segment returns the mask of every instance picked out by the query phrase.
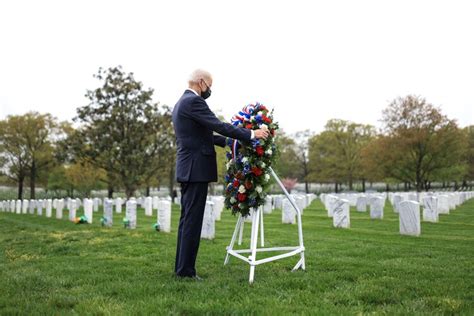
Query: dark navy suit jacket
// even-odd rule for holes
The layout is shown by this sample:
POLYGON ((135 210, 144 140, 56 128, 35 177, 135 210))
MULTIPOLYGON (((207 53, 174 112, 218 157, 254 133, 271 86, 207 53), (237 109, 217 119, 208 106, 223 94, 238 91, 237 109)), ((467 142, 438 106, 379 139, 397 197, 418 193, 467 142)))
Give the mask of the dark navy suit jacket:
POLYGON ((172 117, 177 143, 176 176, 178 182, 213 182, 217 181, 217 172, 216 153, 213 145, 225 146, 225 137, 213 134, 213 132, 235 139, 243 141, 249 141, 251 137, 251 131, 246 129, 237 127, 230 124, 220 121, 210 109, 205 101, 202 97, 198 96, 192 91, 186 90, 173 109, 172 117))

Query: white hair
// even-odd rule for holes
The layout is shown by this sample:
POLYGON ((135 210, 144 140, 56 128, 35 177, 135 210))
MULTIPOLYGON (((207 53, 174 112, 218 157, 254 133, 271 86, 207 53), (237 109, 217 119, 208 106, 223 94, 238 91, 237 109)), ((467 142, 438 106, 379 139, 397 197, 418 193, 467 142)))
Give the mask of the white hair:
POLYGON ((208 71, 201 69, 197 69, 193 71, 189 77, 188 82, 191 83, 200 83, 198 82, 202 79, 211 79, 212 81, 212 77, 211 75, 208 71))

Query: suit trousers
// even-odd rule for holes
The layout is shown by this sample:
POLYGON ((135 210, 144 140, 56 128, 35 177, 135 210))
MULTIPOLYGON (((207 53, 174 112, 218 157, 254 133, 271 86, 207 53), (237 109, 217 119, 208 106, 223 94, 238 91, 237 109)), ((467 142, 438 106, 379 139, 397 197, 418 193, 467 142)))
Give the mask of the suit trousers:
POLYGON ((175 268, 175 275, 185 277, 191 277, 196 275, 195 263, 199 247, 204 212, 207 198, 208 186, 208 182, 189 182, 185 183, 181 183, 181 214, 179 223, 176 255, 175 268))

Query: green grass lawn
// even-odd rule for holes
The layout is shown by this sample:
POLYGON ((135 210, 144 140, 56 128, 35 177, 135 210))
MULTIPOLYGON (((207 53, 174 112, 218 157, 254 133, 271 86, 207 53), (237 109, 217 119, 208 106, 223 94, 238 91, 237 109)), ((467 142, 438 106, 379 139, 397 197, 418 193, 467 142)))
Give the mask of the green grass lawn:
MULTIPOLYGON (((197 263, 198 274, 205 278, 204 282, 176 280, 173 275, 177 222, 180 210, 174 205, 172 216, 172 234, 158 233, 151 228, 156 218, 145 217, 143 210, 139 210, 137 230, 125 230, 121 225, 122 214, 115 214, 113 228, 100 228, 100 213, 95 213, 94 224, 72 224, 65 219, 59 220, 27 214, 0 213, 0 314, 107 314, 274 314, 278 315, 299 314, 474 314, 474 199, 447 215, 441 215, 439 223, 422 223, 422 233, 420 237, 399 236, 398 216, 387 205, 384 220, 370 220, 368 213, 358 213, 351 209, 351 229, 345 230, 332 228, 332 219, 328 218, 322 204, 318 200, 304 211, 303 219, 306 254, 306 271, 291 272, 299 257, 292 257, 256 267, 255 284, 248 285, 249 265, 232 257, 229 265, 223 266, 226 247, 230 240, 236 220, 226 209, 221 221, 216 223, 216 240, 202 240, 197 263)), ((281 225, 281 212, 277 210, 265 217, 266 247, 297 245, 297 225, 281 225)), ((244 244, 248 248, 250 224, 246 224, 244 244)))

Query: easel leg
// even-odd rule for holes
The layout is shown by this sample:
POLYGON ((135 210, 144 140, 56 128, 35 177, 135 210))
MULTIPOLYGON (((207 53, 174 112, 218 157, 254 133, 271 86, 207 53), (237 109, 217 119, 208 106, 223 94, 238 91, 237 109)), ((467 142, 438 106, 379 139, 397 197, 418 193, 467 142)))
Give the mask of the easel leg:
MULTIPOLYGON (((243 226, 243 219, 241 215, 239 215, 234 231, 230 244, 227 248, 227 250, 233 250, 234 244, 237 237, 237 234, 240 229, 241 226, 243 226)), ((225 266, 229 261, 229 257, 230 259, 229 253, 227 252, 224 264, 225 266)))
POLYGON ((239 234, 238 245, 240 246, 242 244, 243 232, 244 228, 245 220, 246 219, 242 218, 240 227, 239 234))
POLYGON ((252 222, 251 243, 251 256, 249 257, 250 261, 250 268, 249 283, 253 283, 254 279, 255 269, 256 254, 258 239, 258 234, 259 222, 260 214, 258 210, 254 210, 252 214, 252 222))
POLYGON ((264 230, 263 213, 263 207, 261 207, 259 208, 260 218, 260 226, 261 242, 261 247, 264 247, 264 230))

